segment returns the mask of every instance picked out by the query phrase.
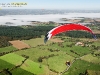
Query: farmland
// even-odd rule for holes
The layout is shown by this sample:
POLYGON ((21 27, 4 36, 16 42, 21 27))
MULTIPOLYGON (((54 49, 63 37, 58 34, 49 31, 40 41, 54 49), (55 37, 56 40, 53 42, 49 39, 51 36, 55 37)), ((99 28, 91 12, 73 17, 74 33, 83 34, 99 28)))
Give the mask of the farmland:
MULTIPOLYGON (((55 26, 46 26, 45 25, 41 26, 32 27, 28 26, 14 27, 1 27, 1 30, 5 29, 3 34, 3 32, 2 31, 0 38, 1 42, 0 47, 0 75, 11 75, 9 74, 16 75, 87 75, 99 75, 100 71, 100 31, 96 29, 94 30, 98 31, 96 40, 91 37, 91 34, 79 31, 72 31, 67 33, 63 33, 56 36, 55 36, 51 39, 45 44, 44 42, 44 38, 47 31, 54 27, 55 26), (15 28, 18 32, 14 32, 15 28), (7 34, 9 30, 12 31, 7 34), (69 64, 65 62, 69 62, 71 64, 69 64), (84 36, 85 35, 87 36, 84 36)), ((96 28, 95 25, 94 28, 96 28)))
MULTIPOLYGON (((99 52, 100 52, 100 48, 96 49, 94 47, 96 46, 97 48, 99 42, 100 41, 98 41, 91 39, 90 40, 92 43, 86 41, 88 40, 84 39, 74 38, 63 36, 63 38, 58 36, 54 37, 54 39, 47 42, 49 43, 45 44, 43 42, 44 35, 40 38, 33 39, 27 40, 22 40, 22 41, 30 46, 30 48, 28 48, 12 52, 13 53, 9 53, 2 56, 0 56, 0 64, 3 64, 1 65, 0 66, 0 75, 2 75, 5 73, 1 71, 6 68, 9 68, 9 71, 13 74, 20 75, 18 74, 24 75, 26 74, 30 75, 34 74, 39 75, 50 75, 48 74, 55 75, 59 75, 57 74, 66 75, 76 75, 83 74, 87 71, 86 70, 90 73, 93 72, 93 71, 97 72, 100 71, 100 57, 95 55, 96 54, 99 52), (18 65, 22 63, 22 61, 26 58, 22 56, 28 56, 29 58, 19 67, 17 69, 11 70, 13 67, 18 65), (79 41, 84 43, 86 45, 82 46, 78 45, 79 46, 75 46, 76 43, 79 42, 79 41), (70 67, 64 63, 66 63, 66 61, 70 61, 71 64, 70 67), (62 43, 61 41, 62 38, 62 43), (57 41, 58 39, 58 43, 57 41), (91 72, 90 71, 91 69, 91 72)), ((4 49, 6 51, 16 50, 16 48, 9 46, 10 47, 1 48, 0 50, 2 53, 4 49)))

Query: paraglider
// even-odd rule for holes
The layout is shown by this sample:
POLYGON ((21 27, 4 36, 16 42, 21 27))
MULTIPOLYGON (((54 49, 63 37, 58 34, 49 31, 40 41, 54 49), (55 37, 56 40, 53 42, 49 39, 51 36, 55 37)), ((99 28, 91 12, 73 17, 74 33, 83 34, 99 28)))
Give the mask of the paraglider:
POLYGON ((48 32, 45 36, 44 41, 46 44, 47 40, 48 40, 53 36, 54 36, 60 33, 74 30, 83 30, 89 32, 93 35, 94 38, 96 38, 93 32, 89 27, 79 24, 75 24, 69 23, 71 24, 64 24, 54 28, 48 32))

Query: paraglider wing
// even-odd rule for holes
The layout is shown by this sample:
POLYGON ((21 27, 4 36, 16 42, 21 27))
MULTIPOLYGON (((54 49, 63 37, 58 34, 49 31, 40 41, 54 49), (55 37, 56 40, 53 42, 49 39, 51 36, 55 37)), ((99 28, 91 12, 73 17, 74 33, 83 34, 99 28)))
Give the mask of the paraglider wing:
POLYGON ((44 42, 47 43, 45 42, 51 38, 51 37, 60 33, 74 30, 83 30, 89 32, 95 37, 95 36, 92 31, 91 29, 86 26, 79 24, 64 24, 62 25, 61 25, 57 27, 54 28, 48 32, 45 36, 44 42))

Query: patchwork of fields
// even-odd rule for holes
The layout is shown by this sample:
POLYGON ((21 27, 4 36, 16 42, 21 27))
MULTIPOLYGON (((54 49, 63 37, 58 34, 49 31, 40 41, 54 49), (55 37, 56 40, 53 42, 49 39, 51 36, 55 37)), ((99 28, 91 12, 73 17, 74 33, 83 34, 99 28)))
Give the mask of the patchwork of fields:
POLYGON ((25 49, 17 50, 19 48, 15 48, 12 46, 1 48, 0 49, 0 53, 7 52, 9 53, 0 56, 0 75, 4 75, 9 73, 8 72, 12 73, 14 75, 81 75, 87 73, 88 75, 92 75, 91 72, 94 75, 99 75, 100 71, 100 44, 99 46, 100 40, 98 39, 99 40, 87 39, 89 40, 85 39, 74 38, 66 37, 62 36, 64 37, 56 37, 53 39, 47 42, 47 44, 44 44, 43 37, 41 38, 32 39, 28 40, 22 40, 22 42, 23 42, 30 46, 30 47, 25 49), (78 42, 80 42, 84 43, 84 46, 80 46, 80 45, 75 46, 75 44, 78 42), (70 65, 66 64, 66 61, 69 61, 70 63, 70 65), (14 68, 13 70, 11 69, 14 68), (15 51, 12 51, 13 50, 15 51), (9 52, 10 51, 12 52, 9 52), (28 57, 30 58, 27 58, 28 57), (26 58, 28 59, 25 59, 26 58), (21 66, 18 66, 19 65, 21 66))

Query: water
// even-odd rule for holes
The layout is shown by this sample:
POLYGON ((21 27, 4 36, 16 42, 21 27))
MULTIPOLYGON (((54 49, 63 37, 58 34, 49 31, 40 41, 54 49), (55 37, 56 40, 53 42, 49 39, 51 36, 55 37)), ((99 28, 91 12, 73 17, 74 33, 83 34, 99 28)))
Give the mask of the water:
POLYGON ((1 10, 0 11, 0 25, 14 25, 12 26, 19 25, 32 25, 30 21, 37 21, 44 22, 53 21, 59 23, 70 23, 67 21, 62 21, 61 18, 74 19, 81 19, 85 17, 88 18, 100 18, 100 10, 52 10, 38 9, 16 9, 18 10, 14 9, 3 9, 1 10))

